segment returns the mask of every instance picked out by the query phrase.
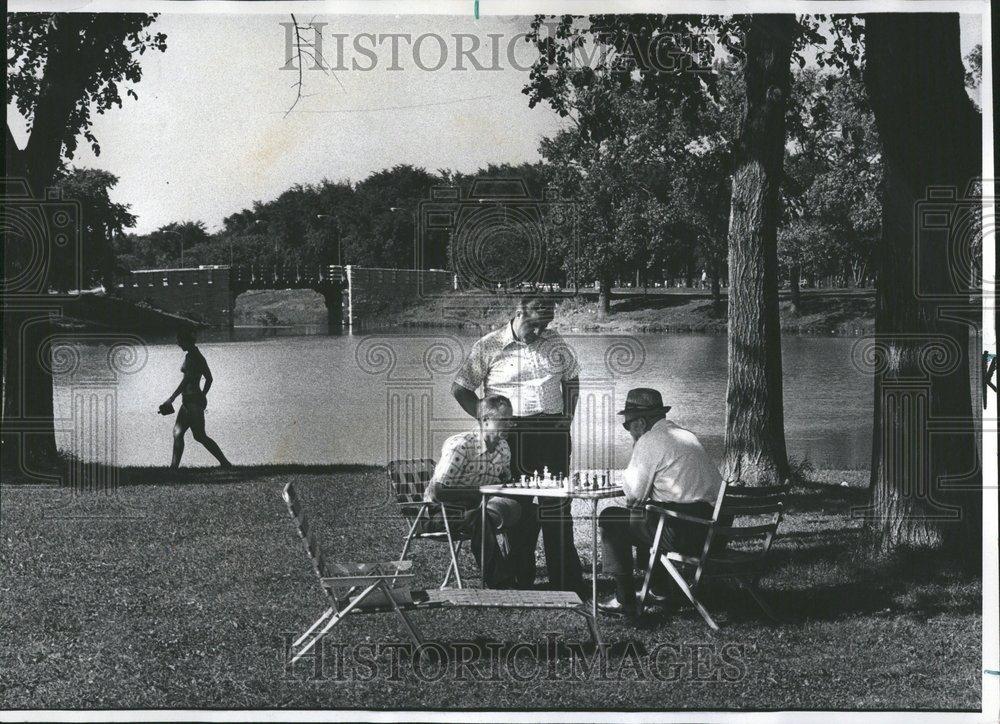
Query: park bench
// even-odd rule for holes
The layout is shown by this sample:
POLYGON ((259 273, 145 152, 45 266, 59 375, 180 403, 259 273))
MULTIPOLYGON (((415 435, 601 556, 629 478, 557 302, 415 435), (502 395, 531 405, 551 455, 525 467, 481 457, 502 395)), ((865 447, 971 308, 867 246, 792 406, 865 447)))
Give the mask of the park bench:
POLYGON ((409 526, 399 560, 404 560, 412 542, 422 540, 448 544, 451 560, 440 588, 446 589, 453 572, 459 589, 463 588, 459 564, 459 555, 463 542, 470 540, 468 534, 458 531, 453 532, 443 503, 433 503, 424 500, 425 489, 433 474, 435 462, 432 458, 393 460, 387 466, 387 471, 400 513, 409 526), (425 529, 431 518, 431 511, 440 508, 444 524, 444 531, 429 532, 425 529))
POLYGON ((700 584, 709 578, 730 580, 746 590, 766 615, 773 620, 778 620, 759 592, 759 580, 783 514, 784 497, 789 487, 787 483, 780 486, 754 487, 723 482, 711 519, 684 514, 653 503, 646 504, 645 509, 660 516, 650 550, 649 563, 639 598, 639 611, 643 610, 655 564, 662 564, 688 600, 713 630, 719 628, 697 596, 700 584), (707 527, 707 533, 701 553, 695 557, 673 551, 659 551, 664 527, 669 517, 707 527), (691 577, 690 585, 685 578, 684 572, 691 577))
POLYGON ((423 640, 417 628, 408 615, 411 611, 459 608, 543 609, 575 613, 585 620, 592 638, 599 651, 602 644, 594 615, 575 592, 466 589, 428 590, 411 589, 398 583, 414 578, 411 561, 363 563, 326 561, 314 532, 310 528, 305 512, 292 483, 287 483, 283 490, 282 495, 324 593, 330 605, 310 627, 292 644, 292 665, 312 648, 338 624, 351 614, 396 613, 414 644, 419 647, 423 640))

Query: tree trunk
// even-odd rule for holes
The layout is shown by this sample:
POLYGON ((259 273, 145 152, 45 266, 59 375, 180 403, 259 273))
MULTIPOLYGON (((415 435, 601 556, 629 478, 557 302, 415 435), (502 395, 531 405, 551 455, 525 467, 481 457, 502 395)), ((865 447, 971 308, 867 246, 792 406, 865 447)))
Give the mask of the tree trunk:
POLYGON ((609 318, 611 314, 611 305, 610 307, 612 279, 610 274, 603 274, 599 280, 600 285, 598 301, 598 320, 605 320, 609 318))
POLYGON ((801 268, 798 263, 792 265, 789 271, 789 285, 791 302, 796 312, 798 312, 801 304, 800 286, 801 268))
MULTIPOLYGON (((44 264, 51 268, 51 246, 44 247, 46 240, 35 239, 27 229, 23 234, 18 223, 12 222, 3 235, 3 270, 5 285, 3 300, 3 390, 0 420, 0 460, 6 480, 12 475, 43 479, 57 461, 53 420, 53 388, 47 341, 50 334, 49 312, 59 309, 44 291, 48 274, 28 275, 35 254, 40 254, 44 264)), ((8 129, 5 161, 9 179, 25 178, 24 155, 13 142, 8 129)), ((25 203, 30 208, 30 198, 25 203)))
POLYGON ((721 304, 722 299, 721 296, 721 285, 718 270, 713 270, 711 277, 711 296, 713 304, 717 305, 721 304))
POLYGON ((740 480, 753 484, 766 484, 783 481, 789 473, 783 425, 782 375, 777 280, 777 232, 785 132, 785 114, 790 85, 790 55, 798 26, 793 15, 754 15, 745 41, 745 69, 746 96, 735 157, 729 236, 728 374, 725 453, 725 475, 728 480, 740 480))
POLYGON ((954 550, 972 561, 980 549, 981 473, 977 458, 970 400, 969 332, 978 314, 968 301, 967 277, 954 269, 953 259, 967 259, 968 249, 947 248, 954 244, 968 245, 969 239, 954 233, 945 238, 929 224, 931 216, 958 212, 970 179, 981 173, 981 120, 964 91, 958 14, 867 15, 865 81, 882 143, 885 172, 882 203, 883 230, 874 253, 877 276, 873 370, 875 383, 871 501, 868 524, 875 554, 884 556, 904 547, 941 547, 954 550), (946 194, 929 201, 930 186, 946 194))
MULTIPOLYGON (((60 310, 59 298, 47 293, 53 285, 55 240, 17 233, 15 228, 4 232, 3 407, 0 425, 0 456, 8 476, 13 470, 33 478, 48 477, 57 466, 53 413, 53 385, 49 344, 50 331, 49 315, 60 310), (43 256, 44 271, 18 287, 18 264, 26 245, 41 244, 43 248, 33 250, 43 256)), ((45 199, 45 190, 51 183, 61 161, 63 140, 72 112, 84 93, 92 68, 80 58, 81 35, 92 19, 84 13, 54 14, 49 33, 49 53, 33 115, 30 135, 23 151, 18 148, 8 126, 6 130, 5 160, 7 177, 24 180, 35 199, 45 199)))

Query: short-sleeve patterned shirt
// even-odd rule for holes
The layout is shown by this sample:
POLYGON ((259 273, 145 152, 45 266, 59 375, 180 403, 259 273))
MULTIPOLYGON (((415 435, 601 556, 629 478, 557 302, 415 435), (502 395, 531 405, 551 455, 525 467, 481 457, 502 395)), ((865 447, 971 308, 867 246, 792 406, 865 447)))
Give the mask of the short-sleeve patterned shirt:
POLYGON ((579 378, 579 365, 575 354, 563 337, 553 330, 546 330, 529 345, 515 338, 512 320, 500 328, 484 336, 474 344, 469 356, 456 375, 455 383, 474 392, 482 385, 486 394, 502 394, 511 400, 514 416, 521 417, 536 414, 563 414, 562 382, 579 378))
MULTIPOLYGON (((453 486, 467 487, 500 484, 510 480, 510 448, 505 440, 501 440, 492 452, 487 450, 477 430, 450 436, 444 443, 441 456, 430 481, 446 487, 453 486)), ((428 491, 424 499, 432 500, 428 491)))

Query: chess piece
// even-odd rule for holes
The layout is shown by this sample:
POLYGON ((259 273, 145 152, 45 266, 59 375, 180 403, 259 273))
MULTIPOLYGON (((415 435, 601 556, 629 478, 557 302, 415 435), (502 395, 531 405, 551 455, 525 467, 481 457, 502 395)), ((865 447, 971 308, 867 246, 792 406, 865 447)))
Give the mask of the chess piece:
POLYGON ((548 467, 544 465, 543 470, 543 481, 547 482, 551 481, 552 477, 548 467))
POLYGON ((519 487, 523 487, 521 488, 527 487, 527 481, 526 476, 525 474, 521 474, 519 484, 520 482, 519 487))
POLYGON ((532 478, 531 483, 531 487, 535 488, 539 487, 539 477, 537 469, 536 469, 532 478))

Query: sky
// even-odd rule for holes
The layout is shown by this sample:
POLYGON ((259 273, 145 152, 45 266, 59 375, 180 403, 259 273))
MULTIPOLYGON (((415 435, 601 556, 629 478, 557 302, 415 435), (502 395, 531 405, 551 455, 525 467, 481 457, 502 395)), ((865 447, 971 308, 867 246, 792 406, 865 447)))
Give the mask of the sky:
MULTIPOLYGON (((325 22, 323 55, 329 63, 348 67, 336 72, 304 71, 304 95, 295 106, 297 71, 280 69, 286 63, 286 15, 160 15, 153 27, 167 35, 167 52, 142 55, 143 78, 135 88, 139 100, 126 98, 124 107, 95 117, 93 130, 102 148, 97 158, 82 138, 73 162, 74 166, 106 169, 120 178, 112 199, 129 205, 137 218, 136 232, 143 234, 170 222, 200 220, 216 231, 226 216, 275 197, 295 183, 316 183, 324 179, 359 181, 372 172, 401 163, 469 172, 489 163, 536 161, 540 138, 554 134, 565 122, 542 103, 531 110, 522 89, 529 73, 507 62, 507 42, 528 28, 528 17, 414 16, 298 16, 299 23, 325 22), (422 70, 414 60, 413 43, 400 38, 398 61, 393 71, 391 39, 379 44, 373 70, 352 70, 352 63, 369 66, 369 57, 351 46, 361 33, 409 33, 412 40, 430 32, 446 37, 448 61, 440 71, 422 70), (482 45, 474 55, 486 68, 492 65, 491 34, 499 35, 500 70, 475 70, 471 61, 455 71, 456 33, 476 34, 482 45), (338 63, 335 33, 344 33, 343 63, 338 63)), ((963 55, 980 40, 979 16, 962 16, 963 55)), ((441 56, 435 38, 421 40, 418 57, 425 67, 433 67, 441 56)), ((16 139, 22 147, 28 130, 11 106, 7 115, 16 139)), ((530 47, 521 40, 515 58, 522 67, 530 64, 530 47)))

